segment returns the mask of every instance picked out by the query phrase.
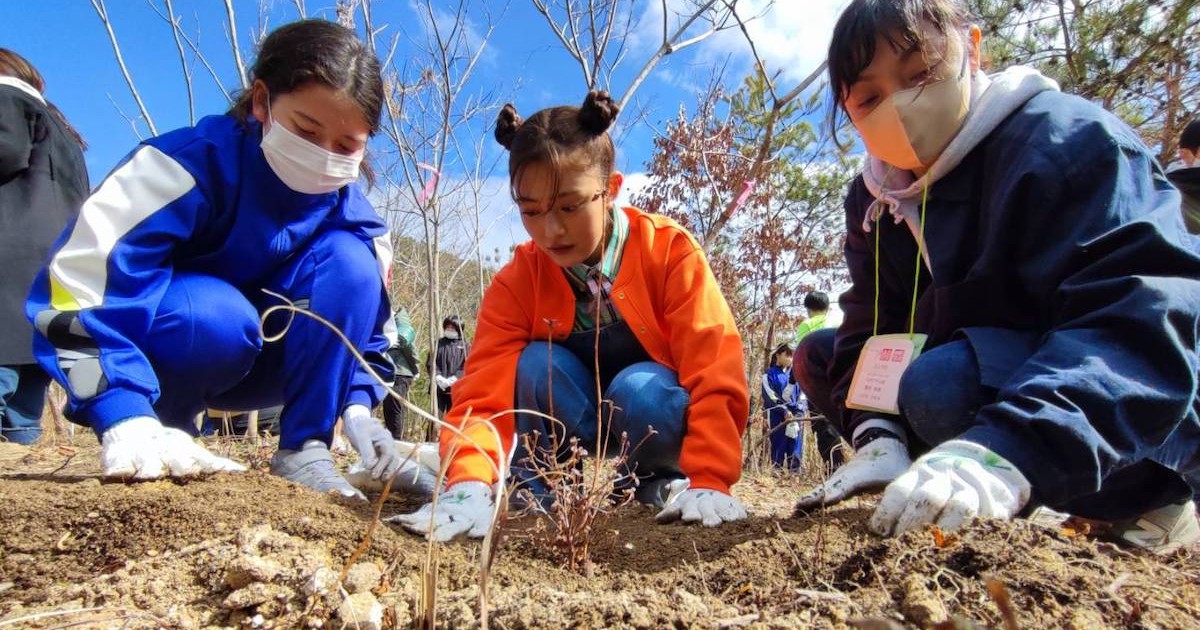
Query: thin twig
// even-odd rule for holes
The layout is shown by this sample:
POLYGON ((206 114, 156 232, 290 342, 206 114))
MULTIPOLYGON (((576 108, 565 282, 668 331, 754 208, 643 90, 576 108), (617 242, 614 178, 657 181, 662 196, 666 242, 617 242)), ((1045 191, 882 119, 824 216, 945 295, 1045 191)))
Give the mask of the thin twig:
POLYGON ((237 70, 240 84, 243 90, 247 89, 249 85, 248 79, 238 40, 238 36, 235 12, 232 4, 232 0, 225 0, 225 5, 228 27, 229 40, 232 47, 232 52, 237 70))
POLYGON ((126 65, 116 36, 110 20, 103 0, 89 0, 104 26, 107 33, 117 62, 128 87, 152 135, 158 135, 156 127, 145 105, 126 65))
POLYGON ((189 118, 189 124, 194 125, 196 120, 195 103, 193 91, 193 79, 191 70, 187 62, 185 53, 181 39, 181 29, 173 7, 173 0, 164 0, 166 6, 173 37, 175 42, 183 73, 187 95, 189 118))
MULTIPOLYGON (((390 494, 392 484, 395 479, 395 474, 386 481, 382 490, 374 505, 373 516, 361 541, 345 562, 339 576, 339 582, 345 582, 349 572, 354 564, 370 545, 373 535, 379 523, 383 506, 390 494)), ((415 451, 409 457, 415 456, 415 451)))

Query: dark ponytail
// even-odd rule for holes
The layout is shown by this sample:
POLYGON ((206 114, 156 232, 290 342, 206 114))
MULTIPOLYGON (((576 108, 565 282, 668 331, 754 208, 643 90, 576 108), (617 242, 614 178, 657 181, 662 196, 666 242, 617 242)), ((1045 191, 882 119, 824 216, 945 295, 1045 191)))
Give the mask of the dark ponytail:
POLYGON ((514 105, 508 102, 501 110, 497 118, 494 135, 497 141, 507 150, 511 150, 513 141, 523 121, 517 113, 514 105))
POLYGON ((590 91, 578 113, 579 122, 584 131, 596 136, 606 133, 619 112, 618 106, 607 92, 590 91))

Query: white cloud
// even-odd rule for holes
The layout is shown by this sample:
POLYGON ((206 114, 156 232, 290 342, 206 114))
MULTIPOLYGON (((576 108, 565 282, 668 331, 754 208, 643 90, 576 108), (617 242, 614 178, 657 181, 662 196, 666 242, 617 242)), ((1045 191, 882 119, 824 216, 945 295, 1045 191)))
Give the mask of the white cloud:
POLYGON ((632 199, 636 196, 653 182, 652 177, 648 174, 644 172, 632 172, 623 174, 625 177, 623 186, 615 201, 619 205, 623 206, 632 205, 632 199))
MULTIPOLYGON (((782 72, 782 83, 794 83, 803 79, 824 60, 833 28, 839 15, 850 0, 740 0, 737 5, 739 16, 748 21, 747 30, 769 72, 782 72)), ((702 65, 710 63, 717 67, 728 59, 743 64, 748 71, 753 64, 753 54, 741 29, 734 27, 714 34, 695 46, 694 51, 702 65)), ((638 43, 655 47, 662 38, 661 3, 652 2, 639 23, 638 43)), ((667 3, 673 29, 679 21, 679 14, 685 12, 692 3, 687 0, 672 0, 667 3)), ((698 21, 685 38, 701 34, 706 26, 698 21)))

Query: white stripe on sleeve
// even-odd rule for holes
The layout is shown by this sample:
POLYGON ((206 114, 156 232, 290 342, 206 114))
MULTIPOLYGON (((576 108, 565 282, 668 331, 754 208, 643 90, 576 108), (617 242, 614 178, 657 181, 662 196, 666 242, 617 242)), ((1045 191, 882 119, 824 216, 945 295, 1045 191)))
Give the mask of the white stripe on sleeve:
POLYGON ((155 147, 143 146, 123 165, 111 174, 82 206, 80 216, 67 241, 50 263, 50 274, 75 300, 81 308, 99 307, 103 302, 107 279, 108 260, 117 243, 137 226, 160 209, 181 197, 195 186, 195 178, 176 161, 155 147))
POLYGON ((394 321, 395 313, 390 306, 390 276, 394 256, 390 230, 373 238, 373 247, 383 283, 385 297, 389 298, 389 316, 383 327, 383 333, 389 342, 390 346, 395 346, 398 342, 398 330, 394 321))

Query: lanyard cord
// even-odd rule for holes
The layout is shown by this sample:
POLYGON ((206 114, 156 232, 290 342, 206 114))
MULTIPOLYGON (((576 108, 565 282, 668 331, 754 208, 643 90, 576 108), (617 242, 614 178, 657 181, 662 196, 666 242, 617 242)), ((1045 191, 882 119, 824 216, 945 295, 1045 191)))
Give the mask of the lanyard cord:
MULTIPOLYGON (((918 246, 914 276, 914 289, 910 308, 909 327, 909 337, 913 338, 915 331, 915 311, 919 293, 919 278, 924 249, 924 233, 928 192, 928 185, 923 187, 919 229, 917 241, 918 246)), ((881 217, 876 219, 875 234, 874 271, 874 302, 873 337, 878 335, 879 316, 880 282, 880 233, 881 217)))
POLYGON ((875 235, 874 270, 874 313, 873 336, 878 336, 879 312, 879 300, 880 294, 879 285, 880 273, 879 275, 880 255, 880 241, 881 221, 876 218, 875 235))
POLYGON ((926 211, 926 207, 928 195, 928 184, 923 187, 921 210, 919 229, 919 235, 917 241, 918 248, 914 276, 914 288, 910 310, 909 335, 911 340, 915 332, 915 312, 917 304, 920 270, 923 258, 924 234, 926 211))

